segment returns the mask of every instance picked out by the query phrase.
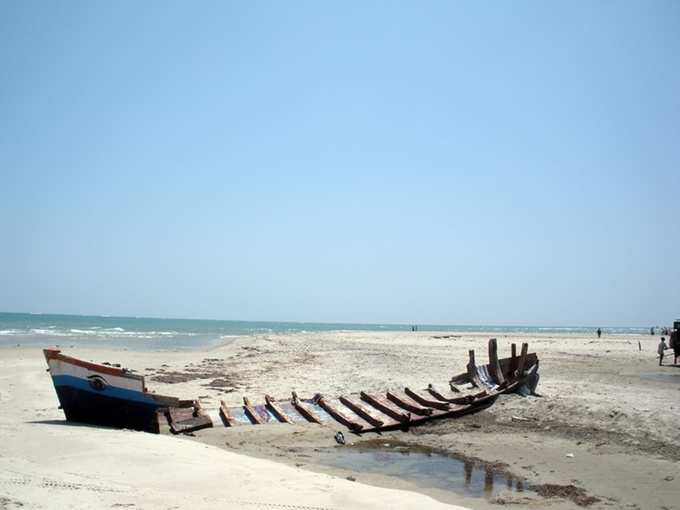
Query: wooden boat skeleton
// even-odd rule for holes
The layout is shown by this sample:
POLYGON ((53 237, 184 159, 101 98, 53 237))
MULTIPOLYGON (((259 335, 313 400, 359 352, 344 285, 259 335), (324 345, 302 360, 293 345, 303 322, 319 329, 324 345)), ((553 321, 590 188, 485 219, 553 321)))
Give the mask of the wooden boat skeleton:
POLYGON ((491 339, 488 346, 489 364, 477 365, 474 350, 470 350, 466 372, 451 377, 448 390, 437 389, 432 383, 420 391, 409 388, 393 389, 376 394, 364 392, 333 397, 317 394, 310 398, 301 398, 293 391, 290 398, 280 399, 265 394, 263 403, 254 403, 246 396, 241 406, 229 406, 222 400, 218 409, 203 409, 198 401, 157 395, 147 390, 143 377, 121 368, 87 362, 66 356, 56 349, 48 349, 44 352, 58 397, 67 420, 154 432, 187 433, 204 428, 220 426, 229 427, 272 423, 295 424, 340 424, 356 433, 375 432, 412 426, 435 419, 452 418, 480 411, 492 405, 500 394, 518 391, 533 392, 538 381, 538 359, 536 353, 528 353, 528 344, 523 343, 518 357, 516 345, 512 344, 510 357, 498 359, 496 339, 491 339))

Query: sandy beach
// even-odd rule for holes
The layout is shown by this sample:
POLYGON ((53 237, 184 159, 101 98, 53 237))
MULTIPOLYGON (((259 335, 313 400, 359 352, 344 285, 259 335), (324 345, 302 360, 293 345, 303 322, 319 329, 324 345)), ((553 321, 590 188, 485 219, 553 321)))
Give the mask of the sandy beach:
POLYGON ((501 335, 491 333, 338 331, 241 337, 210 351, 158 352, 60 347, 68 354, 88 360, 120 363, 147 377, 147 386, 158 393, 200 399, 204 408, 218 407, 220 399, 237 406, 244 395, 259 401, 267 393, 283 399, 293 390, 307 397, 319 391, 331 395, 357 391, 446 383, 450 376, 464 370, 469 348, 485 359, 487 338, 498 337, 500 356, 509 354, 510 343, 527 341, 540 358, 539 396, 503 395, 490 409, 455 420, 442 420, 405 431, 357 436, 346 431, 347 445, 336 446, 333 426, 275 424, 258 427, 214 428, 179 437, 77 425, 65 423, 40 349, 16 347, 0 349, 0 508, 259 508, 322 509, 369 508, 528 508, 588 508, 680 509, 680 428, 680 367, 659 367, 655 354, 658 337, 629 335, 593 336, 561 334, 501 335), (485 487, 477 494, 409 476, 393 476, 346 462, 341 467, 333 459, 349 452, 369 451, 458 460, 471 468, 508 481, 506 486, 485 487))

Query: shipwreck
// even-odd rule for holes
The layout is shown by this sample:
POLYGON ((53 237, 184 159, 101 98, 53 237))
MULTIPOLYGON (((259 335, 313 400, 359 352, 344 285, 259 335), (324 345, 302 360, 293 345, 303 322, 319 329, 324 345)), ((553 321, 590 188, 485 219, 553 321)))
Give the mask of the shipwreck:
POLYGON ((528 344, 523 342, 519 356, 515 344, 511 344, 511 356, 498 359, 496 339, 491 339, 488 344, 488 364, 476 365, 475 350, 470 350, 466 371, 451 378, 442 389, 431 384, 425 389, 400 388, 378 393, 361 392, 331 397, 319 394, 304 398, 294 392, 288 398, 275 398, 265 394, 263 403, 254 403, 247 397, 243 397, 243 406, 229 406, 223 401, 218 409, 203 408, 199 401, 159 395, 147 389, 144 377, 124 368, 85 361, 64 355, 57 349, 45 349, 44 353, 61 408, 69 421, 158 433, 166 430, 178 434, 216 426, 230 427, 274 423, 340 424, 355 433, 374 432, 407 427, 436 419, 453 418, 478 412, 491 406, 500 394, 514 392, 533 393, 538 381, 538 356, 528 352, 528 344))

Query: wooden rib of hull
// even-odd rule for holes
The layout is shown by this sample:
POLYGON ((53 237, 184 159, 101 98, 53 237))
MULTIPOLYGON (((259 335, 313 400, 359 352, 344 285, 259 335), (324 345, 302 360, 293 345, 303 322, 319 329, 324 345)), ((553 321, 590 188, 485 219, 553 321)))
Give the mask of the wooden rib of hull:
POLYGON ((475 351, 470 349, 469 354, 469 361, 467 366, 467 370, 468 376, 471 382, 477 387, 481 389, 485 389, 485 386, 479 377, 475 361, 475 351))
POLYGON ((518 363, 515 375, 516 379, 521 379, 524 375, 524 371, 526 367, 527 360, 528 354, 528 346, 527 342, 522 344, 521 352, 518 363))
POLYGON ((450 410, 450 404, 439 399, 428 398, 420 393, 413 391, 406 387, 404 390, 405 393, 420 404, 424 406, 441 410, 446 411, 450 410))
POLYGON ((431 383, 426 390, 437 399, 448 403, 460 405, 467 405, 472 404, 476 400, 487 395, 487 391, 485 390, 475 392, 460 396, 459 394, 455 394, 455 396, 448 396, 437 390, 435 388, 431 383))
POLYGON ((400 408, 393 404, 388 400, 381 397, 370 395, 362 391, 360 394, 362 400, 366 402, 380 412, 389 416, 395 420, 402 423, 408 423, 411 421, 411 417, 410 413, 406 413, 400 408))
POLYGON ((352 419, 329 402, 322 396, 324 395, 317 394, 315 399, 319 405, 335 419, 352 430, 359 432, 363 430, 364 426, 352 419))
POLYGON ((388 391, 385 396, 395 404, 409 412, 421 416, 429 416, 433 414, 433 409, 428 407, 424 407, 412 399, 408 395, 395 391, 388 391))
POLYGON ((349 397, 341 396, 339 398, 340 402, 375 427, 381 428, 393 420, 390 418, 382 419, 376 416, 358 401, 349 397))
POLYGON ((497 385, 502 385, 506 382, 498 359, 497 346, 497 340, 494 338, 489 340, 488 348, 489 354, 489 372, 492 378, 497 385))
POLYGON ((226 404, 223 400, 220 400, 220 416, 225 426, 229 426, 230 427, 235 425, 236 423, 228 408, 226 404))
POLYGON ((296 392, 292 392, 292 397, 291 402, 295 409, 306 419, 310 422, 321 424, 322 422, 318 415, 304 404, 300 400, 296 392))
POLYGON ((248 417, 254 424, 259 425, 264 423, 264 421, 250 401, 247 397, 243 397, 243 401, 244 403, 243 408, 245 412, 248 417))
POLYGON ((293 420, 289 417, 285 413, 278 404, 276 400, 268 395, 265 395, 265 400, 268 407, 271 413, 280 421, 285 423, 292 424, 293 420))

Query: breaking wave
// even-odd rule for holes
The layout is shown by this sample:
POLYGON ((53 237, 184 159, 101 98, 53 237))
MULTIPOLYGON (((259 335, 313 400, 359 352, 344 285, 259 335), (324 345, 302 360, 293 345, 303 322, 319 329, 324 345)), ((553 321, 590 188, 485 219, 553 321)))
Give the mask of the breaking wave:
POLYGON ((195 336, 198 334, 191 332, 181 332, 172 330, 168 331, 157 330, 145 331, 127 330, 119 327, 109 328, 95 327, 83 329, 76 328, 60 329, 53 326, 41 328, 13 329, 0 330, 0 336, 23 337, 39 337, 78 338, 104 339, 108 340, 121 339, 141 339, 146 340, 175 338, 180 336, 185 337, 195 336))

